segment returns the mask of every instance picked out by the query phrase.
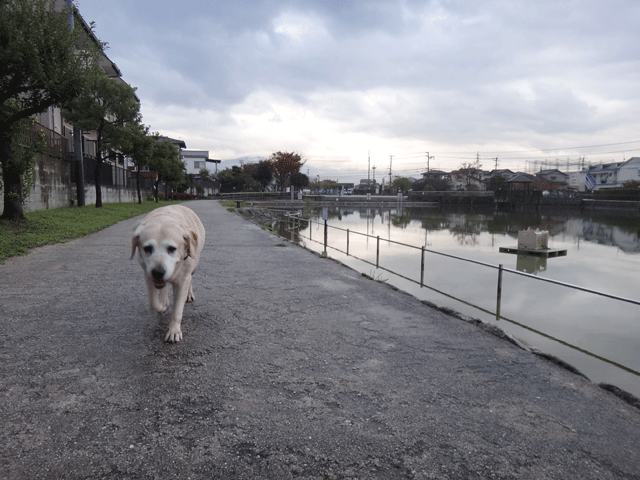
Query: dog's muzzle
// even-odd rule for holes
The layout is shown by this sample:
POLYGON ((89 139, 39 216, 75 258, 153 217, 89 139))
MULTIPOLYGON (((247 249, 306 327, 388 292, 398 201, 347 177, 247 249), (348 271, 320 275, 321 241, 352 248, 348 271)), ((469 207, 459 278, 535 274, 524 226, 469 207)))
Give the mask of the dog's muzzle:
POLYGON ((166 284, 164 277, 166 271, 163 267, 159 266, 151 270, 152 281, 155 288, 159 289, 163 288, 166 284))

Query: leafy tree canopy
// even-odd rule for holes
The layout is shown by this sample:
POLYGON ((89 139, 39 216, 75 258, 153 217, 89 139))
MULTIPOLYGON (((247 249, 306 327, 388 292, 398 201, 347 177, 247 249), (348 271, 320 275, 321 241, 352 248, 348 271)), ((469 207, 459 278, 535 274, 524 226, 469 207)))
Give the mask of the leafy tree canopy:
POLYGON ((263 160, 258 163, 253 170, 252 175, 253 179, 259 183, 263 191, 271 182, 273 178, 273 174, 268 160, 263 160))
POLYGON ((86 40, 81 23, 76 20, 72 31, 69 22, 70 12, 65 9, 61 12, 55 12, 55 2, 51 0, 1 0, 0 5, 0 63, 2 70, 0 78, 0 158, 4 187, 4 207, 3 218, 24 218, 21 200, 23 196, 22 173, 32 168, 33 157, 22 156, 20 161, 11 160, 12 153, 18 151, 18 147, 10 148, 16 134, 22 127, 16 124, 54 105, 63 106, 82 92, 86 84, 88 71, 98 64, 101 45, 86 40))
POLYGON ((309 185, 309 180, 308 176, 300 172, 297 172, 290 177, 290 184, 294 187, 298 189, 301 189, 309 185))
POLYGON ((396 189, 401 191, 404 192, 412 187, 412 183, 408 178, 404 177, 396 177, 393 181, 392 185, 396 189))
POLYGON ((126 148, 131 136, 130 126, 140 122, 139 103, 135 93, 135 89, 119 79, 111 79, 100 69, 93 69, 90 74, 87 86, 81 94, 68 104, 67 108, 62 112, 65 119, 74 125, 86 131, 95 131, 97 136, 97 161, 94 174, 96 190, 96 207, 102 207, 100 174, 103 160, 108 156, 109 152, 126 148))
POLYGON ((156 180, 155 199, 157 203, 158 199, 158 189, 160 180, 163 180, 179 184, 183 181, 186 174, 186 168, 184 164, 180 159, 179 149, 168 139, 158 140, 158 134, 153 136, 157 141, 154 143, 152 156, 148 164, 149 168, 159 174, 156 180))
POLYGON ((279 151, 272 154, 270 158, 268 159, 270 167, 279 188, 282 189, 286 186, 287 182, 292 175, 299 172, 304 163, 298 153, 290 152, 281 152, 279 151))

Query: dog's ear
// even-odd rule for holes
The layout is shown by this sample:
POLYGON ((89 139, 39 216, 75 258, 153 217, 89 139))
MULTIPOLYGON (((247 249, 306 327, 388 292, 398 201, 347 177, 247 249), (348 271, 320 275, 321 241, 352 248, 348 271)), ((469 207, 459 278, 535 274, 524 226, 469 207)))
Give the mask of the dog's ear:
POLYGON ((190 239, 187 235, 183 237, 184 241, 185 253, 184 259, 185 259, 191 256, 191 252, 190 239))
POLYGON ((197 248, 198 239, 198 235, 195 232, 191 231, 189 235, 184 236, 183 238, 185 242, 185 259, 191 256, 191 249, 192 243, 194 248, 197 248))
POLYGON ((131 257, 132 259, 135 254, 135 251, 136 249, 139 245, 139 235, 134 235, 132 238, 132 243, 131 257))

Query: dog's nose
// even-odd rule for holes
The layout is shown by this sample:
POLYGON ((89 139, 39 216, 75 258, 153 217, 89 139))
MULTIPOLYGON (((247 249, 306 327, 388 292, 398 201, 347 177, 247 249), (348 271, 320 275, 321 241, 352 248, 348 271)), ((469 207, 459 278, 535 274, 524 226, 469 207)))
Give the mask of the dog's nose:
POLYGON ((151 272, 153 278, 158 281, 163 280, 164 276, 166 272, 164 268, 161 266, 159 266, 154 268, 151 272))

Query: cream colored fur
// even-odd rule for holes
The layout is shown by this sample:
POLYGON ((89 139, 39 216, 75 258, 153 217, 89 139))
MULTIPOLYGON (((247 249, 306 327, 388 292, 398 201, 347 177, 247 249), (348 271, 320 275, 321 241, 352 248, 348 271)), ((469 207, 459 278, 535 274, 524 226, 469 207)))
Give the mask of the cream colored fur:
POLYGON ((181 322, 185 303, 195 301, 192 286, 192 279, 198 265, 200 256, 205 240, 205 230, 198 216, 189 208, 179 205, 173 205, 159 208, 149 213, 136 228, 132 238, 132 259, 138 249, 138 260, 143 270, 148 289, 150 309, 159 313, 165 312, 169 307, 168 284, 173 286, 173 309, 168 331, 165 338, 166 342, 178 342, 182 340, 181 322))

